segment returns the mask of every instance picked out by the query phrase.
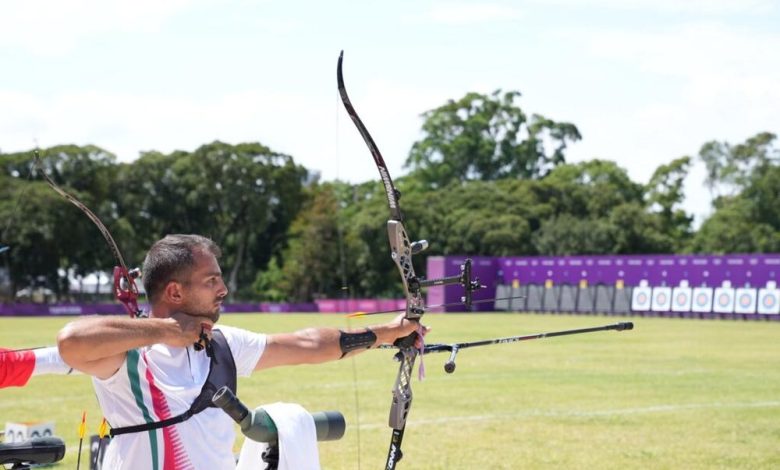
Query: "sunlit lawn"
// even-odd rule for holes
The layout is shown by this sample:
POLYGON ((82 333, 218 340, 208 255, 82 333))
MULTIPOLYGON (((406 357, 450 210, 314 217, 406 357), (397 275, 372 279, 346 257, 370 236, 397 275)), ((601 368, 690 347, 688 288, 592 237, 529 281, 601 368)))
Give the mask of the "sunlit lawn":
MULTIPOLYGON (((484 469, 488 468, 569 469, 641 469, 780 468, 780 322, 749 322, 583 316, 509 314, 428 315, 424 319, 433 327, 428 342, 459 341, 569 329, 632 320, 637 326, 630 332, 611 331, 464 350, 459 354, 457 371, 451 375, 443 372, 444 354, 426 355, 427 379, 413 384, 414 398, 398 469, 484 469)), ((398 368, 390 351, 372 351, 356 358, 318 366, 301 366, 267 371, 239 381, 239 397, 250 407, 278 401, 298 402, 311 411, 337 409, 345 414, 349 428, 343 440, 319 445, 323 469, 382 469, 391 435, 387 423, 392 385, 398 368)), ((77 431, 82 410, 87 410, 89 432, 95 435, 101 418, 88 377, 35 377, 25 389, 0 389, 0 425, 6 421, 55 420, 57 434, 67 442, 68 454, 60 468, 75 468, 78 444, 77 431)), ((55 334, 68 318, 0 319, 0 347, 22 347, 53 344, 55 334)), ((347 326, 341 315, 224 315, 222 322, 258 331, 279 332, 315 325, 347 326)), ((381 321, 374 318, 351 326, 381 321)))

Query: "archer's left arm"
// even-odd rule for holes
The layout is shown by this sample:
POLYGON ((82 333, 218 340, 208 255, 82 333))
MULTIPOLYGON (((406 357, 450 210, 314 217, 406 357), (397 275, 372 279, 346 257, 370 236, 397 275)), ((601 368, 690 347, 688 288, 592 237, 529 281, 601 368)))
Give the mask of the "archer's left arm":
POLYGON ((290 333, 269 335, 264 351, 255 368, 256 371, 267 368, 286 365, 313 364, 331 361, 356 354, 381 344, 392 344, 396 339, 406 337, 417 329, 417 322, 406 320, 402 313, 392 321, 384 324, 349 330, 341 330, 333 328, 309 328, 290 333))

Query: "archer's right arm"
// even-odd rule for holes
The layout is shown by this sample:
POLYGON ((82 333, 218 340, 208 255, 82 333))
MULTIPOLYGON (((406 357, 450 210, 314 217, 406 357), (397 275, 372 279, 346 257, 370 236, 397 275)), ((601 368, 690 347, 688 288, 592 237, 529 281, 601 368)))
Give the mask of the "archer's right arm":
POLYGON ((138 319, 118 317, 90 317, 77 320, 66 325, 58 334, 57 343, 60 355, 69 366, 90 375, 103 379, 111 377, 121 366, 129 350, 158 343, 184 347, 198 341, 202 326, 209 329, 212 323, 209 319, 182 314, 175 314, 168 318, 150 318, 138 319))

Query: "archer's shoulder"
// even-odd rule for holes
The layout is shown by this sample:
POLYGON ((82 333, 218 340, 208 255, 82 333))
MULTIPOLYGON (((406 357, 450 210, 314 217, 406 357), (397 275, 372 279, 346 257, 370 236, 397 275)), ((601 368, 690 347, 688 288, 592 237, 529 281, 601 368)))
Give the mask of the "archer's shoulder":
POLYGON ((253 332, 243 328, 225 325, 218 325, 213 328, 214 330, 222 332, 229 343, 237 342, 244 342, 255 341, 259 337, 265 338, 265 334, 253 332))

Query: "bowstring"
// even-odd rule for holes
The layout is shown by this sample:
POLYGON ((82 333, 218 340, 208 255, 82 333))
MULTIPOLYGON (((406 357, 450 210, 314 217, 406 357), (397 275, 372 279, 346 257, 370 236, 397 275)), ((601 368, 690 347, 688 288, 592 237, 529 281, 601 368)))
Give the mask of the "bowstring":
MULTIPOLYGON (((344 246, 343 233, 343 228, 340 215, 341 209, 341 202, 337 191, 334 195, 337 204, 336 223, 341 282, 341 309, 344 314, 346 311, 346 301, 350 295, 347 277, 346 266, 346 251, 344 246)), ((354 355, 350 358, 353 380, 353 390, 356 422, 357 458, 358 470, 361 470, 361 436, 360 429, 361 425, 360 412, 360 397, 357 379, 358 376, 356 360, 354 355)), ((336 98, 335 108, 336 116, 335 148, 336 182, 339 182, 340 167, 339 163, 340 147, 339 135, 341 98, 337 90, 335 98, 336 98)), ((350 318, 346 316, 346 325, 348 330, 352 330, 352 323, 350 318)))

